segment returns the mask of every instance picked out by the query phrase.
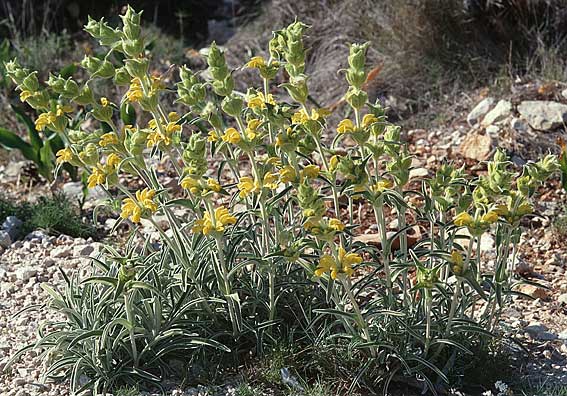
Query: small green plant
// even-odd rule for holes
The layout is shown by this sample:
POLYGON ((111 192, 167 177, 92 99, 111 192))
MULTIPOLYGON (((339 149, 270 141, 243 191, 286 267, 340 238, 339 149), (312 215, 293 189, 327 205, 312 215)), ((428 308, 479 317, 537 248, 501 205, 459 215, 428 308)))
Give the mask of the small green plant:
POLYGON ((78 213, 78 209, 62 194, 56 194, 52 197, 40 197, 37 202, 33 203, 23 202, 19 203, 15 203, 11 200, 0 198, 0 222, 9 216, 15 216, 23 222, 19 237, 22 237, 32 231, 40 229, 52 234, 63 234, 75 237, 89 238, 90 237, 96 237, 97 233, 96 229, 91 225, 81 219, 78 213))
POLYGON ((20 352, 39 347, 50 364, 43 376, 69 378, 73 392, 105 393, 123 385, 149 383, 159 386, 178 360, 197 373, 202 367, 231 369, 253 358, 261 358, 283 342, 305 350, 313 360, 325 351, 338 351, 343 360, 328 364, 343 373, 348 366, 349 394, 358 387, 387 389, 392 381, 413 377, 435 394, 435 382, 449 382, 457 369, 451 362, 472 360, 475 350, 498 331, 499 315, 520 282, 513 277, 522 217, 533 211, 531 201, 538 186, 558 169, 557 157, 549 155, 515 172, 505 153, 498 149, 484 176, 474 178, 447 162, 432 176, 410 183, 412 157, 398 127, 389 123, 379 102, 369 103, 364 87, 368 77, 365 68, 367 44, 352 44, 345 73, 349 87, 344 97, 350 116, 331 126, 328 122, 329 110, 310 106, 303 37, 306 26, 298 21, 273 34, 266 57, 254 56, 244 67, 258 71, 264 84, 237 93, 233 74, 221 50, 213 43, 208 52, 207 80, 183 66, 175 87, 151 72, 140 25, 141 14, 128 7, 121 30, 91 19, 85 28, 109 52, 102 59, 87 55, 82 63, 90 78, 81 86, 72 79, 53 75, 44 86, 15 60, 5 66, 27 103, 39 112, 35 128, 55 130, 67 146, 57 153, 58 164, 69 163, 88 172, 88 187, 101 186, 121 209, 120 219, 131 226, 130 239, 122 250, 107 246, 108 254, 94 263, 93 272, 85 279, 67 275, 64 291, 43 285, 51 297, 48 307, 67 316, 67 320, 49 324, 39 341, 20 352), (355 213, 364 207, 373 213, 380 247, 361 242, 355 213), (126 88, 120 104, 97 95, 94 80, 111 80, 126 88), (480 239, 487 231, 496 234, 495 266, 486 267, 480 249, 480 239), (160 160, 174 172, 183 194, 164 184, 154 164, 160 160), (91 130, 77 129, 71 123, 74 106, 97 121, 91 130), (159 247, 134 238, 142 226, 149 223, 160 235, 159 247), (138 122, 125 124, 119 115, 126 104, 136 108, 138 122), (408 239, 409 228, 421 229, 421 237, 413 246, 408 239), (186 109, 185 115, 171 111, 171 96, 186 109), (134 177, 142 186, 133 191, 122 180, 134 177), (394 236, 388 231, 389 216, 398 219, 394 236), (167 230, 155 220, 156 213, 166 220, 167 230), (273 86, 278 73, 287 82, 273 86), (173 209, 185 208, 184 216, 173 209))
POLYGON ((261 390, 247 383, 243 383, 239 384, 235 391, 236 396, 262 396, 263 394, 261 390))
POLYGON ((140 392, 137 386, 127 386, 125 387, 119 388, 116 392, 116 396, 139 396, 140 392))

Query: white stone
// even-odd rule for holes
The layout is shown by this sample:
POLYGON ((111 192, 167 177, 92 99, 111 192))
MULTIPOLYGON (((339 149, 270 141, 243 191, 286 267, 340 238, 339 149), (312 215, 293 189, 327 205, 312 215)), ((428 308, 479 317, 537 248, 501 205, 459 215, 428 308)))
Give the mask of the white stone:
POLYGON ((490 110, 494 103, 494 99, 491 97, 487 97, 478 103, 468 115, 467 121, 471 127, 479 123, 480 119, 487 114, 490 110))
POLYGON ((91 245, 77 245, 79 246, 74 246, 73 251, 73 255, 76 257, 83 257, 88 256, 95 251, 95 248, 91 245))
POLYGON ((482 122, 482 126, 486 126, 501 123, 511 114, 512 106, 511 102, 506 100, 500 100, 495 107, 486 114, 482 122))
POLYGON ((4 248, 8 248, 12 244, 12 240, 8 232, 3 230, 0 230, 0 247, 4 248))
POLYGON ((567 121, 567 105, 561 103, 550 101, 523 101, 518 107, 518 111, 527 121, 532 128, 543 131, 552 130, 561 126, 567 121))
POLYGON ((37 274, 37 270, 35 268, 27 267, 23 267, 16 269, 15 274, 16 274, 16 278, 25 282, 32 278, 33 277, 37 274))
POLYGON ((52 249, 50 253, 50 257, 55 258, 64 258, 69 257, 72 255, 72 251, 70 247, 66 246, 58 246, 53 249, 52 249))

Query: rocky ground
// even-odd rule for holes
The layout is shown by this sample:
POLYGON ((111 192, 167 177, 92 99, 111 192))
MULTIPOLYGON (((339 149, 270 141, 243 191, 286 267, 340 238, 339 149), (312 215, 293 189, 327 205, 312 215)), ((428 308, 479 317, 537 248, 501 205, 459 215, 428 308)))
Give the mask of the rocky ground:
MULTIPOLYGON (((502 324, 507 332, 525 345, 529 353, 525 359, 518 359, 523 381, 526 387, 536 388, 545 382, 567 387, 567 258, 567 221, 564 230, 555 226, 557 218, 565 214, 567 196, 555 180, 547 186, 536 206, 537 214, 524 224, 526 231, 519 254, 518 275, 543 285, 548 289, 527 285, 519 290, 534 299, 518 297, 504 310, 502 324)), ((557 152, 556 139, 564 135, 563 120, 567 119, 567 93, 557 84, 551 87, 535 84, 517 86, 509 98, 495 99, 481 93, 476 100, 467 99, 466 103, 472 111, 461 111, 449 125, 428 130, 414 129, 407 132, 407 138, 416 154, 412 176, 423 176, 446 158, 469 165, 468 170, 481 173, 485 168, 477 162, 489 158, 497 145, 507 147, 515 163, 520 165, 550 150, 557 152)), ((49 236, 35 231, 23 240, 14 242, 0 253, 0 371, 14 353, 21 347, 37 339, 36 332, 41 322, 54 314, 41 310, 32 310, 16 317, 14 315, 27 306, 44 303, 46 296, 40 286, 43 281, 56 286, 63 283, 61 272, 87 272, 90 267, 89 256, 99 254, 102 244, 91 240, 75 239, 63 235, 58 237, 49 236)), ((41 379, 43 359, 34 352, 26 354, 8 373, 0 374, 0 395, 13 396, 47 395, 52 396, 70 394, 65 384, 43 383, 41 379)), ((236 393, 234 387, 176 389, 172 384, 170 395, 227 395, 236 393)), ((30 191, 11 175, 15 170, 5 169, 1 186, 4 191, 30 191)), ((489 264, 494 241, 489 237, 483 243, 484 258, 489 264)), ((34 191, 47 191, 48 187, 44 186, 34 191)))

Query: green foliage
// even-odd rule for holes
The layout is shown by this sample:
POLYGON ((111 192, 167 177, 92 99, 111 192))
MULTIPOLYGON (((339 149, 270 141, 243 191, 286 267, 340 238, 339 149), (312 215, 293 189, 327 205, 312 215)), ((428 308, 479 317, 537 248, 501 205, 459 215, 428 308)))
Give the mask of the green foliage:
POLYGON ((57 194, 52 197, 40 197, 37 202, 33 203, 24 202, 20 203, 15 203, 11 200, 0 198, 0 222, 9 216, 15 216, 23 222, 20 232, 20 237, 24 236, 28 233, 35 230, 40 229, 52 234, 63 234, 75 237, 89 238, 97 235, 96 229, 91 225, 82 220, 77 213, 78 209, 62 194, 57 194))
MULTIPOLYGON (((44 131, 44 140, 36 130, 34 123, 22 109, 12 104, 12 108, 17 118, 26 129, 28 137, 28 141, 23 140, 17 132, 11 131, 4 128, 0 128, 0 145, 8 149, 14 149, 19 150, 24 157, 33 162, 37 167, 39 174, 48 180, 52 180, 55 166, 55 154, 64 147, 60 137, 50 131, 44 131)), ((77 172, 75 167, 66 165, 66 168, 74 178, 77 172)))
POLYGON ((180 361, 193 379, 224 373, 252 360, 272 356, 264 377, 275 384, 287 363, 288 353, 278 354, 278 346, 289 345, 305 354, 300 361, 313 374, 335 372, 348 379, 347 394, 358 388, 387 390, 393 380, 414 378, 435 394, 437 382, 446 382, 462 373, 463 365, 452 368, 451 361, 470 362, 479 348, 498 332, 499 316, 520 283, 513 275, 522 217, 532 212, 532 198, 543 181, 559 169, 557 158, 551 154, 516 173, 504 152, 498 149, 485 175, 473 178, 450 163, 443 164, 432 176, 410 183, 412 156, 398 126, 390 124, 380 103, 367 103, 365 59, 368 44, 351 45, 345 99, 350 115, 335 127, 327 124, 328 109, 308 107, 309 87, 305 67, 304 25, 297 22, 275 33, 269 44, 270 59, 255 56, 244 66, 258 71, 264 86, 239 93, 222 49, 213 44, 208 53, 208 81, 183 67, 177 87, 178 101, 188 106, 184 115, 171 111, 173 92, 161 79, 150 76, 139 13, 128 7, 121 29, 90 19, 85 29, 109 51, 103 60, 89 56, 81 63, 91 77, 81 86, 71 78, 51 77, 47 88, 40 85, 36 74, 11 61, 6 68, 28 104, 39 112, 35 125, 56 131, 67 146, 58 153, 58 162, 82 167, 88 174, 88 187, 101 186, 121 207, 120 220, 132 227, 124 250, 107 247, 108 254, 94 262, 92 275, 85 279, 67 275, 64 291, 43 286, 51 297, 48 307, 67 316, 67 320, 49 324, 37 344, 51 364, 43 377, 68 377, 73 391, 91 390, 95 395, 136 383, 160 384, 180 361), (373 213, 380 247, 357 240, 356 211, 365 207, 373 213), (93 81, 110 80, 130 85, 118 106, 97 93, 93 81), (490 231, 496 235, 495 265, 486 267, 480 249, 481 236, 490 231), (155 165, 157 159, 169 163, 183 194, 163 183, 155 165), (138 231, 149 221, 161 237, 157 246, 137 239, 138 231), (98 121, 89 133, 74 128, 72 121, 89 115, 98 121), (284 69, 290 79, 280 86, 288 95, 279 95, 269 87, 284 69), (394 235, 388 232, 386 213, 396 214, 398 227, 394 235), (410 228, 422 230, 420 239, 412 245, 407 235, 410 228), (141 183, 136 192, 122 181, 133 177, 141 183), (135 108, 136 125, 126 125, 134 114, 123 107, 125 102, 135 108), (167 230, 155 221, 154 214, 162 214, 167 230), (208 125, 208 137, 196 124, 208 125), (186 210, 183 216, 174 211, 176 206, 186 210), (74 106, 81 106, 78 115, 72 116, 74 106), (44 98, 57 97, 57 106, 44 98), (81 376, 88 378, 86 385, 78 383, 81 376))

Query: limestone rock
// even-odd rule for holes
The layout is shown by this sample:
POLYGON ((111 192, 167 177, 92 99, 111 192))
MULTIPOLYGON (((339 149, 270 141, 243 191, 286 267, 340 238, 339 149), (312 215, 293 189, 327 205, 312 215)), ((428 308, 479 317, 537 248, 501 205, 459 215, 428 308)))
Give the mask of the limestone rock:
POLYGON ((492 139, 489 135, 484 135, 475 132, 467 135, 463 141, 460 146, 460 151, 463 156, 467 158, 473 159, 479 161, 483 161, 489 159, 494 149, 492 139))
POLYGON ((533 129, 545 131, 552 130, 564 124, 567 120, 567 105, 561 103, 550 101, 523 101, 518 107, 518 111, 522 117, 524 117, 533 129))
POLYGON ((504 100, 500 100, 495 107, 486 114, 482 122, 482 126, 487 126, 500 123, 507 119, 511 113, 512 109, 512 105, 510 101, 504 100))
POLYGON ((494 103, 494 99, 491 97, 487 97, 478 103, 468 115, 467 120, 470 126, 474 126, 479 123, 481 118, 485 116, 490 110, 494 103))

